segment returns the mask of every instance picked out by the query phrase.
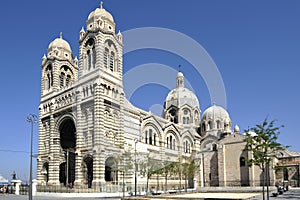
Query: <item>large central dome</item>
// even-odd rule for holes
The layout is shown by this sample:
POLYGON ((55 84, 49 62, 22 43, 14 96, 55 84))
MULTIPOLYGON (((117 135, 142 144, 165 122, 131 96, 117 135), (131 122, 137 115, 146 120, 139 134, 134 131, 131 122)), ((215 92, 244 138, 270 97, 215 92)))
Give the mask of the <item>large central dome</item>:
POLYGON ((183 105, 187 105, 192 108, 198 107, 199 109, 199 102, 196 96, 193 92, 188 89, 184 87, 184 77, 182 73, 182 72, 179 71, 176 78, 177 82, 177 87, 169 92, 169 93, 166 98, 165 103, 165 109, 167 109, 172 106, 178 107, 182 107, 183 105))
POLYGON ((165 101, 165 107, 166 109, 172 106, 179 107, 184 106, 182 105, 187 105, 193 108, 195 107, 199 107, 199 102, 196 96, 193 92, 186 88, 176 88, 172 90, 171 90, 167 96, 166 100, 165 101))
POLYGON ((196 96, 193 92, 188 89, 184 87, 184 78, 183 74, 179 71, 176 78, 176 88, 170 91, 166 98, 164 105, 163 117, 168 120, 172 122, 181 124, 189 126, 191 125, 196 126, 198 126, 200 119, 200 109, 199 102, 196 96))

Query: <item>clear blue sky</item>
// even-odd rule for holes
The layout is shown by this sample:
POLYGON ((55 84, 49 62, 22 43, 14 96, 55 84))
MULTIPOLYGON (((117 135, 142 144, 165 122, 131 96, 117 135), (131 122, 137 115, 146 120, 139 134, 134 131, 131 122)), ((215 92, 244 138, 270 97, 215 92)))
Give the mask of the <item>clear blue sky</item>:
MULTIPOLYGON (((115 0, 104 1, 104 8, 113 14, 118 30, 124 31, 135 28, 144 27, 159 27, 172 29, 188 35, 204 47, 216 64, 224 81, 227 97, 227 108, 234 125, 238 124, 242 131, 263 121, 267 116, 271 119, 278 119, 277 124, 286 126, 282 129, 279 141, 286 145, 291 145, 291 150, 300 151, 298 131, 300 109, 298 105, 300 98, 299 90, 300 82, 300 2, 296 0, 285 1, 271 0, 265 1, 255 0, 251 1, 231 0, 226 1, 174 0, 131 1, 115 0)), ((1 35, 0 61, 1 65, 0 82, 1 86, 0 119, 0 174, 10 179, 12 171, 16 171, 18 178, 25 180, 29 178, 29 157, 30 125, 26 121, 26 116, 29 112, 38 114, 40 95, 41 59, 51 41, 59 36, 59 32, 63 32, 63 38, 69 42, 73 50, 73 55, 78 56, 78 47, 79 31, 85 24, 88 14, 99 6, 99 0, 82 0, 22 1, 4 1, 0 3, 1 35)), ((202 78, 187 61, 175 55, 166 52, 151 50, 143 50, 128 54, 124 58, 124 73, 138 65, 154 62, 170 66, 177 70, 177 66, 181 63, 183 72, 195 91, 199 99, 202 112, 211 105, 210 97, 206 86, 202 78)), ((156 85, 146 85, 137 90, 131 98, 132 103, 146 110, 154 104, 162 104, 168 92, 166 88, 156 85)), ((37 127, 36 125, 34 143, 36 153, 37 151, 37 127)))

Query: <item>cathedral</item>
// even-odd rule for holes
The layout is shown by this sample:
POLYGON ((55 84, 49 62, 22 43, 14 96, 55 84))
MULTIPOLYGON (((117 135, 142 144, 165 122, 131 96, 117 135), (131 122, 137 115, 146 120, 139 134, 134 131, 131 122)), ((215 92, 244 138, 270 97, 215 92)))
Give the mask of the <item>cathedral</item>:
MULTIPOLYGON (((52 191, 53 188, 69 186, 80 192, 100 192, 119 191, 119 185, 125 186, 126 191, 133 191, 136 184, 139 192, 144 191, 149 178, 149 188, 156 188, 160 190, 183 188, 194 188, 214 186, 256 186, 261 184, 261 171, 256 167, 247 166, 246 159, 252 156, 245 149, 246 144, 244 135, 239 133, 239 127, 235 126, 232 131, 232 122, 228 113, 223 107, 214 104, 201 113, 200 104, 195 94, 185 87, 185 76, 180 70, 174 80, 177 87, 170 91, 165 100, 163 112, 161 117, 133 106, 125 97, 123 83, 123 60, 122 51, 123 45, 121 32, 116 33, 116 26, 113 16, 103 8, 102 4, 87 16, 86 29, 82 29, 79 34, 79 58, 73 56, 69 43, 61 35, 49 44, 47 54, 42 59, 41 96, 39 110, 39 135, 37 165, 37 171, 38 191, 52 191), (197 163, 193 175, 186 177, 176 174, 170 175, 167 186, 164 174, 147 177, 142 171, 142 164, 150 164, 149 158, 159 164, 168 163, 188 162, 192 160, 197 163), (130 163, 134 163, 134 167, 129 167, 130 163), (180 184, 181 180, 187 184, 180 184), (144 159, 144 163, 139 162, 144 159)), ((274 180, 274 173, 271 173, 271 180, 274 180)))

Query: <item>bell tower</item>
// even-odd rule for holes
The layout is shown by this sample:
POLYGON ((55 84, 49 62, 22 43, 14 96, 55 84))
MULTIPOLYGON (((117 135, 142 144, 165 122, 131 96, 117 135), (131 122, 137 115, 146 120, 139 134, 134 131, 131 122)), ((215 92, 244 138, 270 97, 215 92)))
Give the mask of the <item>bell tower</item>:
POLYGON ((122 36, 120 32, 117 34, 115 33, 116 27, 112 15, 103 8, 102 1, 100 7, 95 10, 89 14, 86 24, 87 30, 85 31, 83 27, 80 32, 80 38, 79 42, 80 46, 80 76, 83 77, 90 75, 94 71, 100 71, 102 75, 109 79, 120 86, 122 85, 122 36))
POLYGON ((48 47, 47 54, 43 56, 42 61, 42 86, 41 90, 42 96, 62 89, 68 87, 73 83, 77 81, 78 75, 78 62, 77 58, 74 59, 69 43, 62 38, 62 33, 60 33, 60 37, 51 42, 48 47))
MULTIPOLYGON (((80 57, 79 55, 80 71, 78 84, 82 89, 81 101, 86 103, 81 106, 84 114, 85 107, 89 107, 93 117, 93 146, 87 146, 88 151, 90 156, 94 157, 93 164, 93 185, 100 185, 108 181, 105 175, 107 166, 105 164, 114 156, 110 152, 120 153, 124 144, 124 93, 122 79, 122 50, 123 46, 121 33, 116 34, 116 25, 112 15, 104 9, 101 2, 100 6, 90 13, 86 22, 86 31, 83 27, 79 34, 80 57)), ((83 130, 83 136, 84 134, 84 127, 83 130)), ((79 132, 80 135, 80 127, 79 132)))

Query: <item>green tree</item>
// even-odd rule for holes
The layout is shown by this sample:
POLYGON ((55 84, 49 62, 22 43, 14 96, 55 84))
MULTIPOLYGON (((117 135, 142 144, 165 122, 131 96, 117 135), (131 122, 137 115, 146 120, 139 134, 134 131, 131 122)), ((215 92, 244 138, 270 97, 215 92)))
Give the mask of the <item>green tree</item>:
POLYGON ((139 170, 142 175, 147 178, 146 187, 146 195, 148 195, 149 191, 149 181, 150 179, 153 175, 158 173, 158 171, 161 167, 160 162, 156 162, 158 161, 154 159, 149 155, 151 154, 147 154, 144 158, 139 159, 139 164, 138 162, 139 168, 139 170))
POLYGON ((164 164, 164 166, 156 172, 159 174, 163 174, 165 179, 165 192, 167 192, 168 188, 168 177, 174 174, 174 171, 176 163, 174 162, 165 161, 164 164))
MULTIPOLYGON (((262 170, 263 186, 262 192, 263 194, 263 200, 265 199, 265 190, 266 174, 268 179, 269 170, 270 162, 275 158, 278 153, 278 151, 286 149, 288 147, 282 145, 277 141, 280 133, 279 131, 283 126, 276 127, 274 124, 275 122, 274 120, 270 122, 266 119, 265 119, 262 124, 258 124, 254 127, 249 130, 246 130, 246 140, 248 144, 246 149, 252 153, 252 158, 247 160, 249 165, 254 165, 258 166, 262 170)), ((268 183, 267 185, 267 196, 269 199, 268 183)))

